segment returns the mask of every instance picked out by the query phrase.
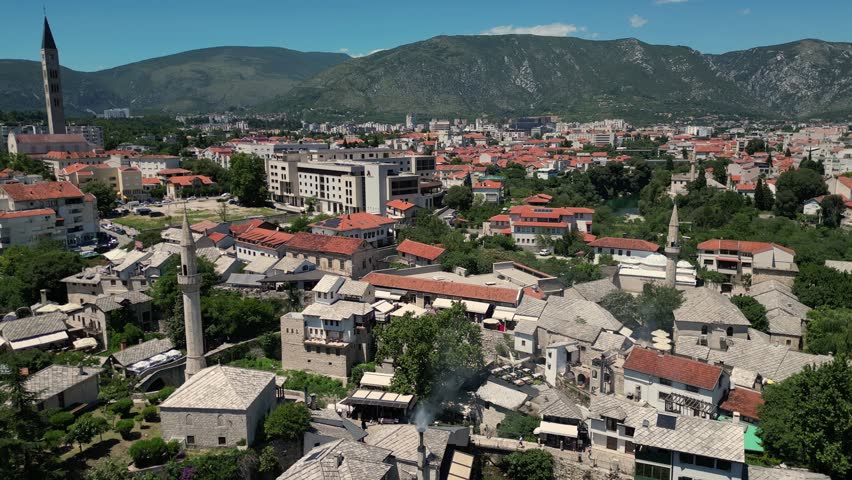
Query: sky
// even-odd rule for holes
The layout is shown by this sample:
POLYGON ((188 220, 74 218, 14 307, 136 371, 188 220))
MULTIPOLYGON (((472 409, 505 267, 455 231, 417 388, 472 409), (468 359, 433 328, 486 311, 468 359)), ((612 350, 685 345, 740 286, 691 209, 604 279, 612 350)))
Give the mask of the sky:
POLYGON ((275 46, 304 51, 343 52, 355 57, 441 35, 465 35, 521 33, 603 40, 633 37, 652 44, 685 45, 705 53, 721 53, 809 38, 848 42, 852 41, 852 1, 846 0, 641 0, 547 0, 536 2, 497 0, 432 1, 386 0, 261 1, 249 0, 46 0, 42 2, 8 0, 2 8, 4 19, 0 34, 0 58, 39 60, 43 9, 44 4, 60 53, 62 65, 80 71, 94 71, 187 50, 217 46, 275 46))

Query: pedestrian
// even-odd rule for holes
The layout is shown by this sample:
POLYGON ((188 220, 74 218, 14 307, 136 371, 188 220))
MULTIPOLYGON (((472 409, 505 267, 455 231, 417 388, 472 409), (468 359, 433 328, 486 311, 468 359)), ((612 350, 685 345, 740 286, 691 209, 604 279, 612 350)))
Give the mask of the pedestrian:
POLYGON ((560 439, 560 451, 564 451, 564 440, 560 439))
POLYGON ((524 448, 523 441, 523 436, 520 436, 519 439, 519 448, 523 449, 524 448))

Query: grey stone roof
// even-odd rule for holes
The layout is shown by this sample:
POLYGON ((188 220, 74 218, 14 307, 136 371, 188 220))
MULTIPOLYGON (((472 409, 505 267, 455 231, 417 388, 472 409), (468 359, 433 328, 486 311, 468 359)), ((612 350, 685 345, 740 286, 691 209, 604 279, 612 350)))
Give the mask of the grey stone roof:
POLYGON ((97 268, 87 268, 80 272, 62 279, 62 282, 67 283, 76 283, 93 284, 95 285, 100 284, 101 280, 100 273, 97 268))
MULTIPOLYGON (((649 446, 743 463, 745 459, 744 446, 744 425, 689 416, 678 416, 664 415, 674 419, 674 428, 666 428, 658 425, 657 421, 650 421, 650 426, 646 428, 641 426, 636 429, 633 442, 639 445, 649 446)), ((664 414, 658 414, 658 419, 664 414)))
POLYGON ((728 325, 740 325, 749 326, 750 323, 739 309, 726 297, 708 288, 685 289, 683 304, 673 312, 676 322, 687 322, 703 324, 728 325))
POLYGON ((508 410, 515 410, 522 406, 528 398, 527 394, 521 391, 490 381, 486 381, 476 392, 477 397, 485 401, 501 407, 508 410))
POLYGON ((617 333, 613 333, 606 331, 602 331, 595 342, 592 346, 594 349, 605 352, 607 351, 614 350, 619 351, 627 348, 632 345, 632 341, 629 338, 617 333))
POLYGON ((629 427, 638 428, 642 426, 643 420, 653 421, 656 416, 656 410, 644 404, 611 395, 592 395, 589 409, 589 417, 599 419, 604 417, 615 418, 619 420, 625 425, 629 427))
POLYGON ((562 418, 569 418, 582 420, 584 416, 578 405, 556 389, 550 389, 538 396, 545 402, 540 411, 542 417, 546 415, 562 418))
POLYGON ((342 278, 338 275, 327 274, 315 285, 312 291, 322 293, 332 293, 334 288, 338 282, 342 278))
POLYGON ((101 368, 91 367, 83 367, 60 365, 52 365, 39 371, 32 375, 26 380, 25 385, 26 390, 35 395, 39 401, 45 400, 78 384, 99 374, 102 370, 101 368))
POLYGON ((803 370, 806 365, 818 365, 831 361, 831 357, 824 355, 814 355, 790 350, 785 346, 768 344, 745 340, 736 340, 729 347, 727 351, 710 350, 708 359, 711 363, 722 362, 726 365, 742 368, 759 374, 763 377, 778 382, 782 381, 790 376, 803 370))
POLYGON ((254 402, 267 386, 275 382, 275 373, 219 365, 206 368, 193 376, 173 393, 168 399, 161 404, 161 408, 172 409, 198 409, 245 410, 254 402))
POLYGON ((749 480, 831 480, 828 476, 818 473, 800 469, 762 467, 754 465, 748 465, 748 476, 749 480))
POLYGON ((524 296, 516 310, 515 315, 528 316, 538 318, 544 309, 547 303, 546 301, 528 296, 524 296))
POLYGON ((534 335, 538 327, 538 322, 534 321, 526 320, 520 320, 515 327, 514 332, 521 334, 530 335, 534 335))
POLYGON ((617 331, 624 327, 612 314, 593 302, 586 300, 569 300, 559 297, 549 297, 539 320, 539 326, 549 332, 592 344, 596 341, 602 329, 617 331))
POLYGON ((129 291, 118 294, 103 294, 98 296, 95 300, 94 304, 100 311, 107 312, 123 308, 122 304, 126 301, 133 305, 152 301, 152 298, 142 292, 136 291, 129 291))
POLYGON ((153 339, 134 346, 129 347, 122 351, 113 353, 112 356, 116 362, 125 367, 133 364, 141 360, 144 360, 173 349, 174 347, 170 339, 166 338, 164 339, 153 339))
POLYGON ((769 334, 760 331, 751 327, 748 330, 748 336, 749 340, 750 340, 762 343, 771 343, 771 339, 769 334))
POLYGON ((345 279, 343 284, 338 291, 339 295, 363 297, 367 292, 371 285, 367 282, 357 281, 349 279, 345 279))
POLYGON ((781 290, 771 290, 753 297, 767 309, 767 316, 773 316, 783 312, 801 318, 805 318, 807 314, 811 309, 802 303, 791 293, 787 293, 781 290))
POLYGON ((700 345, 698 342, 699 338, 692 336, 679 336, 677 342, 674 347, 674 353, 681 356, 689 357, 694 359, 705 360, 709 357, 710 349, 708 346, 700 345))
POLYGON ((261 256, 253 259, 252 261, 245 266, 244 271, 248 273, 266 274, 274 265, 278 260, 278 258, 261 256))
POLYGON ((852 272, 852 261, 827 260, 825 262, 825 266, 832 268, 839 271, 848 273, 852 272))
POLYGON ((776 280, 769 280, 752 285, 749 289, 748 294, 753 297, 757 296, 770 291, 780 291, 789 295, 794 298, 795 298, 790 287, 776 280))
POLYGON ((363 443, 346 440, 339 440, 316 447, 311 450, 283 473, 277 480, 380 480, 384 478, 393 466, 389 464, 391 451, 387 449, 371 446, 363 443))
POLYGON ((583 283, 575 284, 571 289, 579 293, 584 299, 597 303, 607 294, 618 289, 609 278, 602 279, 583 283))
POLYGON ((334 438, 358 441, 364 438, 368 433, 359 427, 349 420, 341 417, 333 410, 327 409, 312 411, 311 428, 320 434, 334 438))
POLYGON ((232 273, 227 279, 226 283, 233 286, 252 287, 259 288, 262 286, 259 282, 265 279, 266 275, 260 274, 232 273))
POLYGON ((782 335, 795 336, 799 337, 803 336, 802 319, 799 317, 786 314, 780 314, 768 319, 769 329, 769 333, 773 335, 782 335))
POLYGON ((313 303, 307 307, 301 312, 303 315, 314 316, 324 319, 335 320, 345 320, 355 315, 364 316, 372 310, 372 306, 368 303, 356 302, 343 300, 339 300, 332 304, 313 303))
MULTIPOLYGON (((368 436, 363 440, 369 445, 391 450, 394 457, 398 460, 402 460, 411 463, 416 463, 418 456, 419 435, 414 424, 404 424, 402 425, 379 425, 368 428, 368 436)), ((450 436, 450 432, 443 430, 428 428, 424 434, 424 443, 426 447, 429 464, 434 465, 440 465, 445 454, 450 436)))
POLYGON ((300 266, 305 263, 312 265, 314 265, 305 259, 293 257, 282 257, 278 262, 273 265, 273 269, 278 271, 282 273, 294 273, 297 268, 298 270, 300 266))
POLYGON ((7 321, 0 323, 0 331, 5 339, 9 341, 16 341, 36 337, 67 330, 67 325, 65 324, 66 314, 60 311, 51 312, 51 313, 7 321))

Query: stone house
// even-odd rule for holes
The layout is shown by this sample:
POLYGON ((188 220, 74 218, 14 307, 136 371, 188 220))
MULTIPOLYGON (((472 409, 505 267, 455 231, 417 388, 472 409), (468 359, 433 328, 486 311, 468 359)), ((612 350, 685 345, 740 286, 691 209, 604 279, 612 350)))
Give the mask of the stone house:
POLYGON ((35 395, 37 408, 41 410, 54 408, 63 409, 77 405, 97 405, 99 390, 99 374, 103 369, 92 367, 57 365, 51 365, 30 376, 25 383, 26 390, 35 395))

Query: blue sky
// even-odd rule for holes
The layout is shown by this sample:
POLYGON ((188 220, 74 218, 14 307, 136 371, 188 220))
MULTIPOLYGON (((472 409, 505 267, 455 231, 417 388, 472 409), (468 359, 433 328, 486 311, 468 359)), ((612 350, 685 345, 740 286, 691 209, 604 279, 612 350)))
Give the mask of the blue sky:
MULTIPOLYGON (((631 37, 655 44, 685 45, 709 54, 811 38, 833 41, 852 41, 848 22, 852 19, 852 2, 845 0, 821 0, 806 2, 791 0, 608 0, 584 1, 564 0, 536 2, 496 0, 464 0, 423 2, 406 0, 242 1, 196 0, 44 0, 63 65, 77 70, 92 71, 197 48, 226 45, 255 46, 277 46, 306 51, 344 52, 356 56, 441 35, 468 35, 486 33, 530 33, 604 40, 631 37)), ((42 2, 12 0, 3 6, 4 25, 0 30, 0 58, 39 59, 42 2)))

